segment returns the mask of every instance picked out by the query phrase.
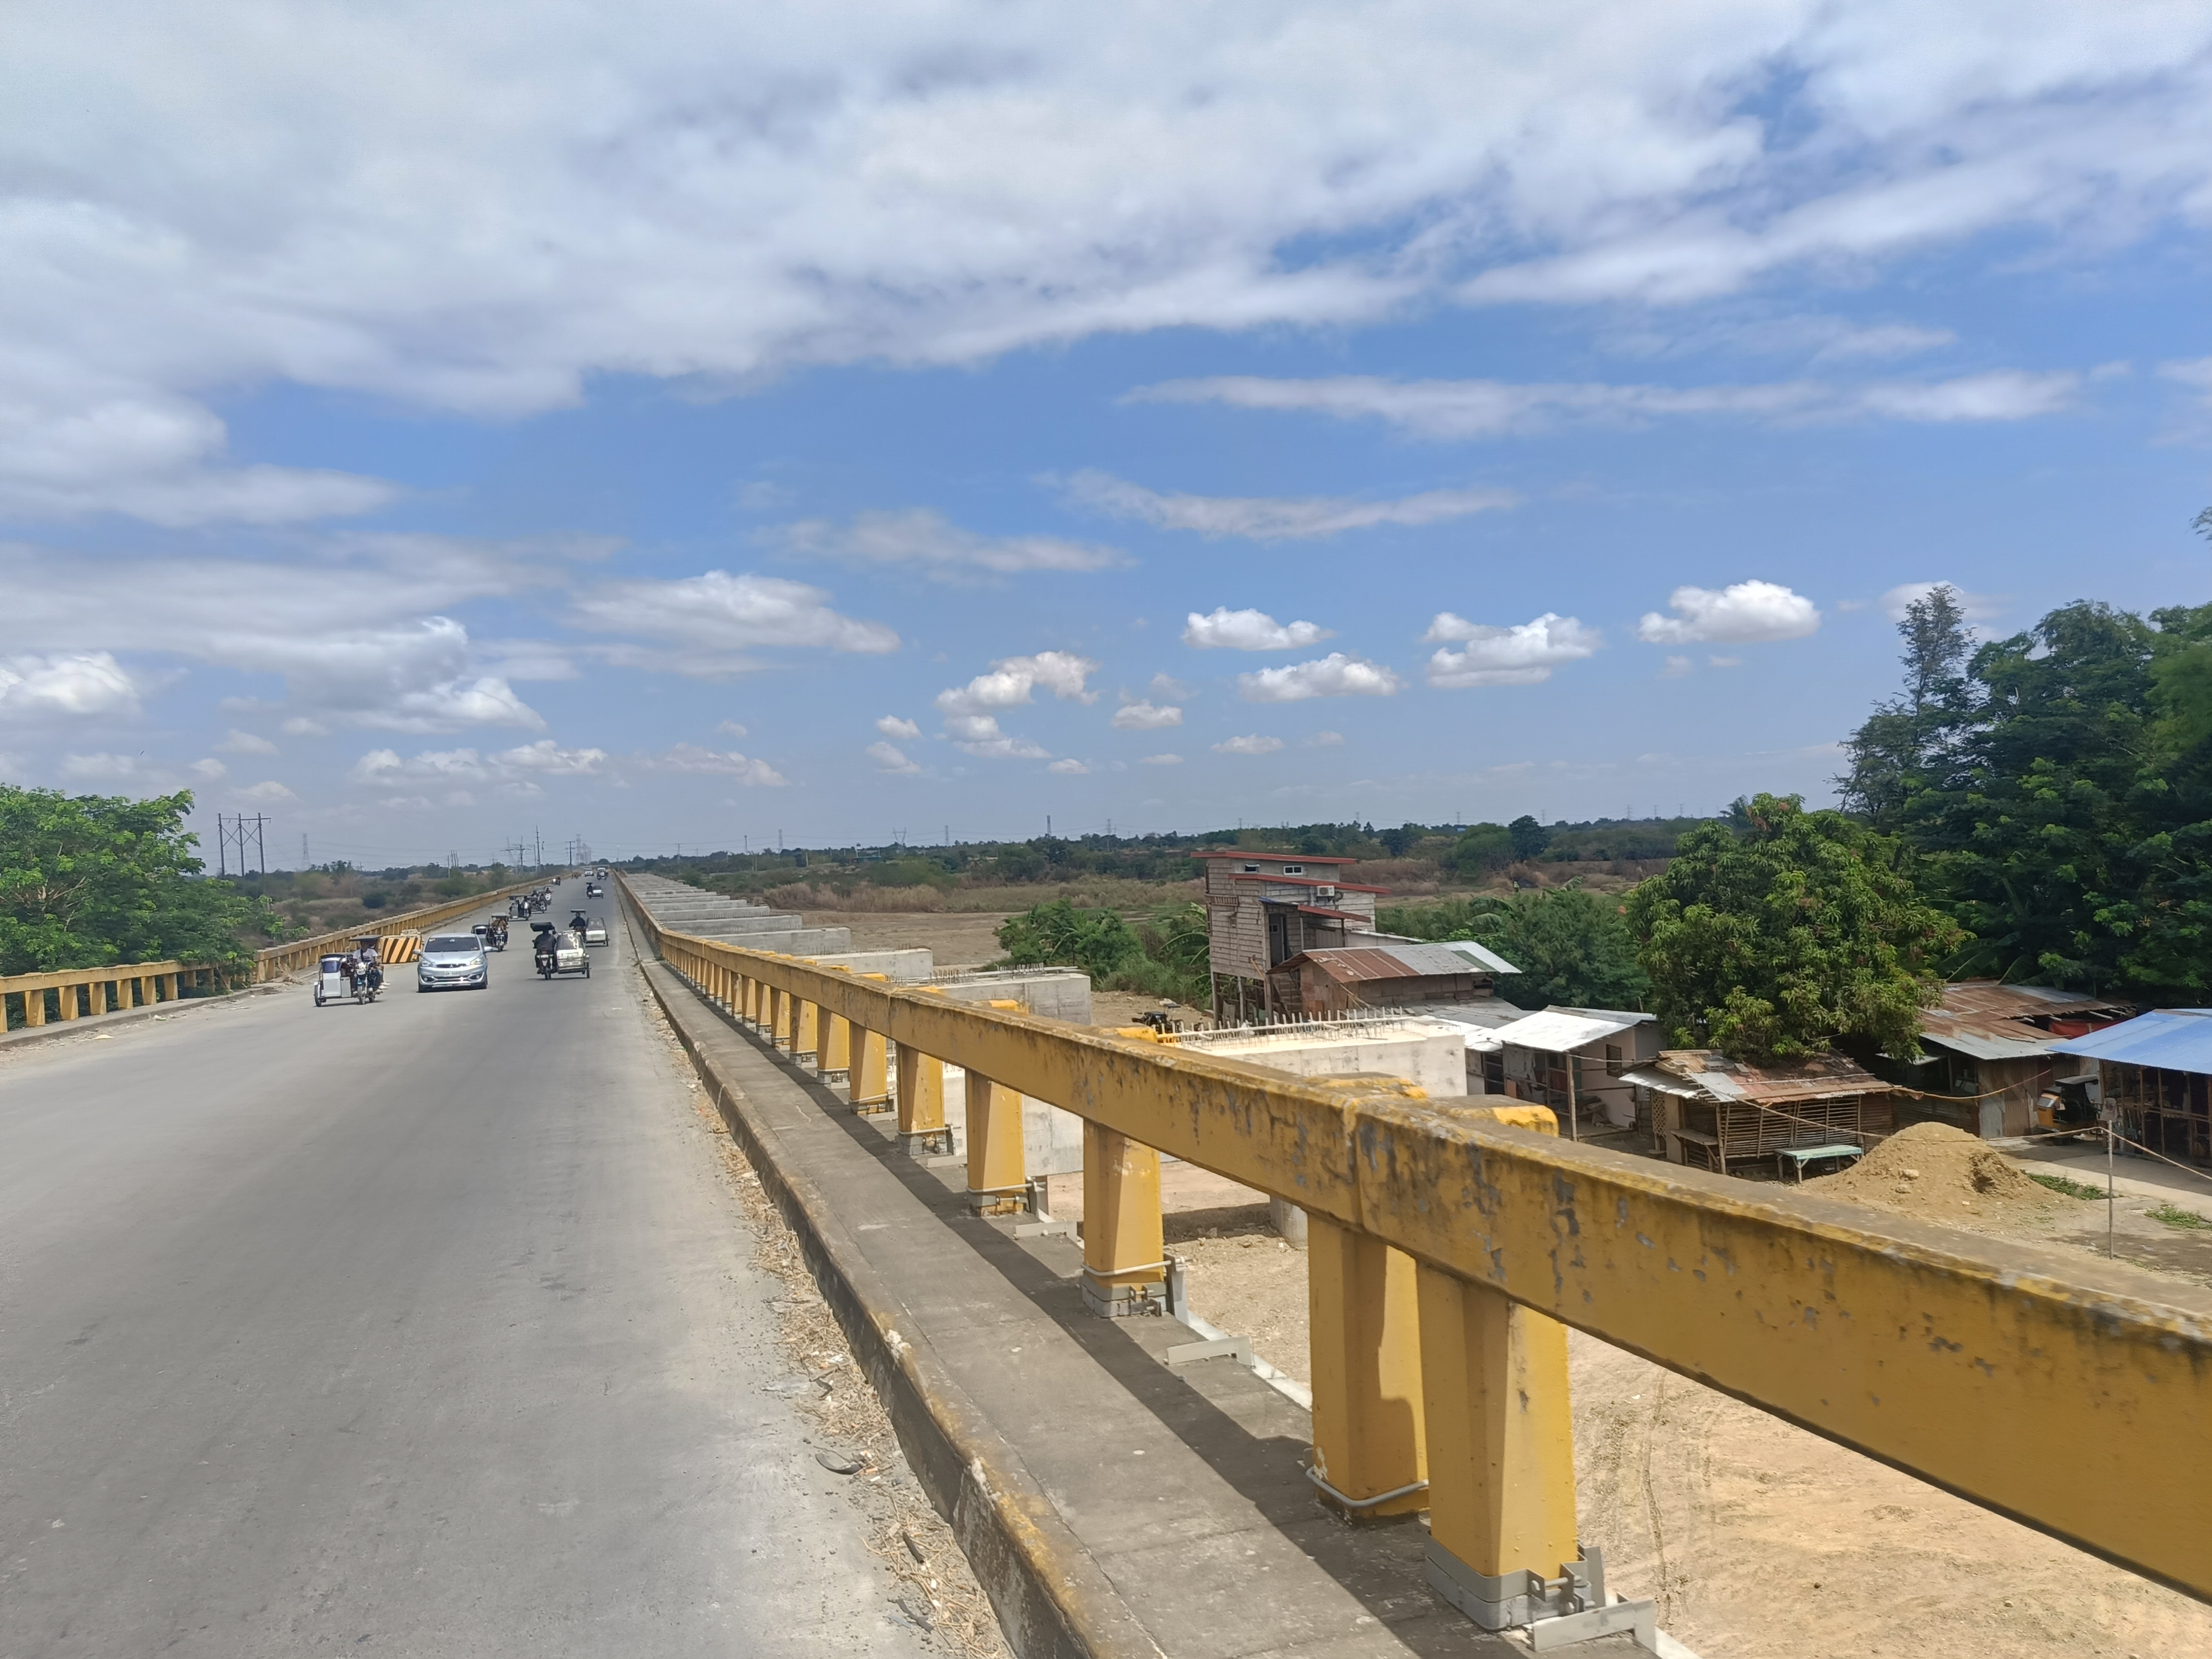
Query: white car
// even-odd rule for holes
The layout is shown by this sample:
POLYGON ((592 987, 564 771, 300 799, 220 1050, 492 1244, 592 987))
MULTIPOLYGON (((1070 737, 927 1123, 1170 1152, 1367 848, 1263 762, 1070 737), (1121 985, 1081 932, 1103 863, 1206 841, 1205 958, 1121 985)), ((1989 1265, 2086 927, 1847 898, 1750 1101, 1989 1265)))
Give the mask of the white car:
POLYGON ((583 941, 586 945, 606 945, 609 942, 609 934, 606 922, 602 919, 592 919, 587 924, 583 933, 583 941))
POLYGON ((473 934, 435 936, 425 941, 418 962, 417 992, 455 988, 485 988, 488 984, 488 958, 482 937, 473 934))

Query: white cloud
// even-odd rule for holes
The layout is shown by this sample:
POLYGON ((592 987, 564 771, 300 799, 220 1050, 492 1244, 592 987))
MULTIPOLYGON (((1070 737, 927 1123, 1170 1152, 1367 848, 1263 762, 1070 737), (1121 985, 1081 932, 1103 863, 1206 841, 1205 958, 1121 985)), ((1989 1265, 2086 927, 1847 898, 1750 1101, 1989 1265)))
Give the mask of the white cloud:
POLYGON ((896 775, 918 775, 923 769, 920 765, 913 762, 899 749, 890 742, 878 740, 868 745, 864 752, 875 762, 881 771, 896 775))
POLYGON ((550 738, 486 756, 471 747, 422 751, 404 761, 392 748, 380 748, 366 752, 347 774, 353 781, 386 787, 412 783, 462 781, 526 781, 536 778, 598 775, 609 757, 600 748, 564 748, 550 738))
POLYGON ((949 715, 974 714, 988 710, 1030 704, 1033 690, 1042 689, 1063 700, 1095 702, 1097 694, 1087 690, 1087 678, 1101 666, 1097 662, 1073 653, 1048 651, 1031 655, 996 659, 988 673, 975 677, 966 686, 941 691, 934 701, 939 709, 949 715))
POLYGON ((1967 619, 1972 622, 1989 622, 2002 613, 2005 601, 2002 596, 1967 592, 1955 583, 1936 580, 1909 582, 1893 586, 1881 595, 1879 603, 1885 614, 1893 622, 1904 620, 1909 604, 1925 597, 1939 586, 1949 587, 1967 619))
POLYGON ((945 721, 946 733, 963 751, 984 758, 1014 759, 1049 759, 1049 751, 1030 739, 1004 733, 994 715, 948 713, 945 721))
POLYGON ((288 736, 311 738, 323 738, 330 735, 329 728, 313 720, 303 717, 294 717, 285 720, 281 729, 288 736))
POLYGON ((258 782, 238 792, 235 799, 248 804, 264 805, 296 803, 300 799, 294 791, 280 781, 270 780, 258 782))
POLYGON ((491 757, 491 764, 501 772, 550 776, 575 776, 596 774, 607 759, 606 751, 597 748, 563 748, 550 738, 501 751, 491 757))
POLYGON ((1916 422, 2005 422, 2055 414, 2071 407, 2083 377, 2075 373, 2001 370, 1938 381, 1839 385, 1814 380, 1684 386, 1587 383, 1513 383, 1492 380, 1399 381, 1367 375, 1301 380, 1237 376, 1164 382, 1127 394, 1134 401, 1218 404, 1246 410, 1322 414, 1340 419, 1376 419, 1421 437, 1441 440, 1495 438, 1548 430, 1569 424, 1638 425, 1669 417, 1717 416, 1797 425, 1875 417, 1916 422))
POLYGON ((1341 746, 1346 740, 1342 733, 1331 730, 1322 730, 1313 734, 1307 741, 1308 746, 1317 747, 1341 746))
POLYGON ((110 782, 139 780, 148 775, 147 769, 133 757, 102 752, 89 754, 70 754, 64 757, 61 769, 64 776, 70 781, 110 782))
POLYGON ((237 755, 268 755, 278 752, 276 744, 262 737, 234 727, 227 732, 223 739, 214 746, 222 752, 237 755))
POLYGON ((1177 706, 1158 706, 1149 701, 1137 701, 1126 703, 1113 716, 1111 723, 1115 729, 1135 731, 1150 731, 1177 726, 1182 723, 1182 709, 1177 706))
POLYGON ((818 519, 787 526, 775 538, 793 556, 865 565, 912 564, 942 580, 977 572, 1000 575, 1036 571, 1088 572, 1128 565, 1133 562, 1116 549, 1039 535, 988 538, 962 529, 931 509, 915 508, 902 511, 860 513, 848 526, 818 519))
POLYGON ((788 781, 767 763, 732 751, 715 751, 688 744, 678 744, 664 752, 641 757, 641 763, 650 769, 685 774, 703 774, 726 776, 746 786, 785 787, 788 781))
POLYGON ((192 762, 190 769, 202 777, 210 781, 218 781, 227 775, 228 769, 222 761, 209 757, 192 762))
POLYGON ((574 605, 576 620, 587 629, 672 642, 675 650, 627 645, 605 649, 602 654, 623 665, 669 670, 694 677, 712 678, 750 671, 762 665, 750 653, 767 647, 812 647, 845 653, 884 653, 898 648, 898 634, 884 624, 849 617, 831 608, 826 591, 781 579, 712 570, 690 579, 613 583, 578 598, 574 605))
POLYGON ((276 382, 504 417, 576 404, 595 374, 676 377, 707 391, 745 387, 811 362, 966 363, 1104 332, 1354 325, 1438 302, 1650 303, 1729 293, 1795 270, 1861 282, 1887 261, 1943 252, 2008 260, 2024 241, 2095 252, 2204 219, 2212 148, 2205 9, 2022 2, 1993 25, 1983 13, 1887 1, 1519 8, 1407 0, 1386 20, 1334 5, 1144 11, 1108 39, 1063 7, 1018 3, 769 15, 758 7, 295 8, 280 16, 234 0, 133 12, 27 0, 10 42, 11 86, 37 89, 0 148, 17 197, 0 233, 5 464, 15 501, 61 512, 106 504, 177 519, 344 510, 382 498, 376 480, 231 465, 208 398, 276 382))
POLYGON ((1089 774, 1091 769, 1086 764, 1079 760, 1070 757, 1054 761, 1045 769, 1048 773, 1065 775, 1085 775, 1089 774))
POLYGON ((1161 753, 1142 757, 1141 764, 1154 766, 1169 766, 1183 764, 1183 757, 1176 753, 1161 753))
POLYGON ((1255 756, 1277 752, 1285 746, 1282 738, 1265 735, 1253 734, 1235 737, 1211 745, 1216 752, 1249 756, 1255 756))
POLYGON ((1679 678, 1687 676, 1693 672, 1694 665, 1691 658, 1686 655, 1671 654, 1665 657, 1662 672, 1662 678, 1679 678))
POLYGON ((719 722, 715 729, 718 733, 737 738, 744 738, 749 735, 749 728, 738 722, 729 720, 719 722))
POLYGON ((1148 684, 1148 694, 1152 700, 1161 702, 1180 704, 1188 702, 1195 693, 1195 687, 1164 672, 1154 675, 1148 684))
POLYGON ((886 738, 909 741, 917 739, 921 736, 920 726, 910 719, 888 714, 877 719, 874 727, 886 738))
POLYGON ((1390 696, 1402 689, 1402 682, 1391 670, 1341 653, 1334 653, 1323 659, 1238 675, 1240 694, 1246 701, 1278 702, 1300 701, 1316 697, 1346 696, 1390 696))
POLYGON ((1696 642, 1735 643, 1784 640, 1806 636, 1817 631, 1821 617, 1813 602, 1783 585, 1756 580, 1734 584, 1720 591, 1686 586, 1674 589, 1668 605, 1678 614, 1672 617, 1648 612, 1638 623, 1638 637, 1651 644, 1680 644, 1696 642))
POLYGON ((1590 657, 1602 644, 1601 631, 1548 611, 1526 623, 1506 626, 1476 624, 1448 611, 1437 613, 1424 637, 1425 642, 1452 641, 1463 643, 1463 650, 1439 649, 1432 653, 1425 672, 1428 684, 1442 689, 1540 683, 1549 678, 1555 666, 1590 657))
POLYGON ((1255 609, 1231 610, 1218 606, 1211 614, 1188 613, 1182 637, 1186 644, 1197 648, 1219 648, 1253 651, 1269 651, 1301 648, 1333 636, 1333 631, 1305 620, 1279 624, 1273 617, 1255 609))
POLYGON ((80 717, 132 714, 137 711, 141 692, 130 673, 107 652, 76 653, 31 654, 0 659, 0 716, 30 718, 48 716, 80 717))
POLYGON ((1487 489, 1442 489, 1385 501, 1324 497, 1286 498, 1211 497, 1184 494, 1164 495, 1100 471, 1085 470, 1066 480, 1066 493, 1077 502, 1111 514, 1175 530, 1194 531, 1210 538, 1233 537, 1264 541, 1322 538, 1376 526, 1424 526, 1516 505, 1518 498, 1512 491, 1487 489))

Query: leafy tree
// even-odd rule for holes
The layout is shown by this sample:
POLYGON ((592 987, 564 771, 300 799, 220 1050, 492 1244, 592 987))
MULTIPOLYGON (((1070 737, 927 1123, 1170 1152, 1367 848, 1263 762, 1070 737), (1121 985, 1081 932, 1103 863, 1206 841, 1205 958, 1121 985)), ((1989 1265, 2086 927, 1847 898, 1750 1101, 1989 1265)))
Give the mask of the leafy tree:
POLYGON ((182 828, 194 799, 189 792, 140 800, 122 797, 69 797, 57 792, 0 785, 0 975, 167 959, 236 965, 251 957, 238 939, 241 931, 269 924, 264 903, 240 894, 228 883, 203 879, 196 839, 182 828))
POLYGON ((1208 918, 1204 904, 1190 901, 1166 907, 1135 930, 1141 954, 1124 965, 1112 978, 1112 988, 1140 992, 1194 1004, 1206 1002, 1210 992, 1211 972, 1208 918))
POLYGON ((1498 952, 1522 972, 1499 977, 1498 994, 1517 1006, 1535 1010, 1554 1005, 1640 1009, 1650 988, 1619 901, 1571 886, 1554 890, 1523 890, 1508 897, 1475 896, 1419 906, 1393 907, 1380 913, 1377 920, 1386 930, 1423 939, 1476 939, 1498 952))
POLYGON ((1848 770, 1836 781, 1844 806, 1887 832, 1898 828, 1908 801, 1918 789, 1941 786, 1960 737, 1973 722, 1978 709, 1966 673, 1972 642, 1956 592, 1941 584, 1908 605, 1897 629, 1905 642, 1905 686, 1902 694, 1878 705, 1873 714, 1845 741, 1848 770))
POLYGON ((1552 834, 1532 815, 1524 814, 1511 822, 1507 827, 1516 860, 1525 860, 1534 859, 1543 853, 1552 838, 1552 834))
POLYGON ((1629 898, 1628 920, 1653 988, 1654 1009, 1669 1041, 1683 1047, 1712 1047, 1748 1060, 1790 1060, 1817 1054, 1839 1041, 1857 1041, 1901 1060, 1917 1055, 1920 1011, 1940 995, 1938 964, 1964 941, 1959 927, 1921 898, 1904 869, 1898 843, 1838 811, 1805 811, 1801 799, 1759 794, 1745 805, 1749 832, 1740 836, 1718 823, 1686 833, 1668 870, 1641 884, 1629 898))
POLYGON ((1451 854, 1452 863, 1462 874, 1474 877, 1501 871, 1516 857, 1512 833, 1504 826, 1485 822, 1470 826, 1459 836, 1451 854))
POLYGON ((1066 898, 1038 905, 1005 921, 995 933, 1010 965, 1054 964, 1079 967, 1096 981, 1107 980, 1144 955, 1139 936, 1116 912, 1101 908, 1079 907, 1066 898))

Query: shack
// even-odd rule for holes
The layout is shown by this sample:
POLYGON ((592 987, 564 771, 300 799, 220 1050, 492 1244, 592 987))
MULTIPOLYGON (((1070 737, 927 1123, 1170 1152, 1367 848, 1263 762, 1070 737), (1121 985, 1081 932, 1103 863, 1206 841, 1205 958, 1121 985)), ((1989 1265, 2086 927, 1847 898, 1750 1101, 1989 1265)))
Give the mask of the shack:
POLYGON ((1425 943, 1369 933, 1352 945, 1307 950, 1281 963, 1267 975, 1268 1006, 1279 1018, 1332 1018, 1362 1012, 1420 1010, 1425 1005, 1461 1005, 1492 994, 1497 975, 1518 973, 1513 965, 1477 942, 1425 943))
POLYGON ((1941 1005, 1923 1014, 1921 1042, 1929 1057, 1909 1068, 1911 1086, 1952 1100, 1923 1098, 1911 1115, 1947 1121, 1989 1139, 2028 1133, 2037 1101, 2051 1089, 2063 1067, 2057 1045, 2136 1014, 2136 1006, 2108 997, 1972 979, 1945 986, 1941 1005))
POLYGON ((1342 857, 1210 851, 1195 854, 1204 871, 1214 1016, 1218 1023, 1243 1023, 1255 1012, 1274 1013, 1271 972, 1308 951, 1341 946, 1357 937, 1374 934, 1376 899, 1388 890, 1344 882, 1343 869, 1356 860, 1342 857))
POLYGON ((1499 1088, 1486 1091, 1551 1106, 1564 1132, 1573 1139, 1632 1127, 1638 1119, 1639 1099, 1626 1074, 1638 1066, 1657 1059, 1662 1049, 1655 1016, 1645 1012, 1553 1006, 1503 1025, 1471 1041, 1497 1054, 1499 1088))
POLYGON ((2201 1165, 2212 1165, 2212 1008, 2157 1010, 2056 1044, 2055 1053, 2097 1063, 2101 1100, 2108 1110, 2118 1110, 2122 1137, 2170 1158, 2201 1165))
POLYGON ((1771 1159, 1778 1150, 1829 1145, 1864 1146, 1893 1131, 1899 1086, 1879 1079, 1850 1059, 1832 1053, 1797 1063, 1755 1066, 1711 1050, 1663 1050, 1651 1064, 1626 1068, 1623 1081, 1648 1093, 1655 1135, 1668 1161, 1729 1173, 1732 1166, 1771 1159))

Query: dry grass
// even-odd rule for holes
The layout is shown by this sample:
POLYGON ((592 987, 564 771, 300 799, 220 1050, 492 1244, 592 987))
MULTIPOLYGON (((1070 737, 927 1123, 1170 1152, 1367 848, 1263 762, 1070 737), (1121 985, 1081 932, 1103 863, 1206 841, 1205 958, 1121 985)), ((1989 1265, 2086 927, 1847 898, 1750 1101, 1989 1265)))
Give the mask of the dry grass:
POLYGON ((860 1464, 846 1490, 866 1519, 866 1544, 900 1583, 899 1614, 931 1640, 970 1659, 1007 1659, 1008 1652, 992 1607, 950 1528, 931 1507, 900 1451, 888 1415, 812 1281, 796 1239, 701 1085, 659 1006, 649 994, 643 999, 649 1020, 675 1054, 702 1124, 716 1141, 730 1186, 751 1228, 757 1265, 783 1281, 787 1292, 772 1304, 780 1346, 812 1387, 794 1403, 816 1425, 809 1443, 834 1457, 860 1464))
POLYGON ((1116 878, 1085 877, 1071 882, 940 889, 926 885, 890 887, 856 884, 846 892, 828 883, 793 883, 771 888, 758 895, 759 901, 781 909, 802 912, 1009 915, 1064 897, 1081 905, 1110 908, 1128 915, 1146 915, 1169 903, 1196 898, 1201 891, 1196 882, 1152 883, 1116 878))

